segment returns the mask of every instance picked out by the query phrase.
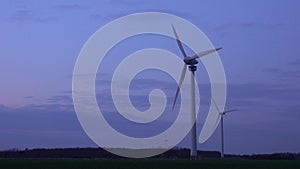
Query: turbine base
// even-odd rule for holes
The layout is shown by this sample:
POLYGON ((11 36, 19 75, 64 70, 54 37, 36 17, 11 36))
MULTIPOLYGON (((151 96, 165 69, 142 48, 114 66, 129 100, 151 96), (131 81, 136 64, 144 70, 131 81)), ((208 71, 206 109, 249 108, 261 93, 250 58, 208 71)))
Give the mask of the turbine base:
POLYGON ((201 159, 200 155, 191 155, 190 158, 190 160, 201 160, 201 159))

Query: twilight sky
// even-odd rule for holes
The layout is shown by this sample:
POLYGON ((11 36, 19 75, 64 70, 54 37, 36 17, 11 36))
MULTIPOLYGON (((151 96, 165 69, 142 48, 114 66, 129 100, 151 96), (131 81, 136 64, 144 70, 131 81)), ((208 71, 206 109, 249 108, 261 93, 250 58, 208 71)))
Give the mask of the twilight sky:
MULTIPOLYGON (((35 0, 21 1, 8 1, 2 0, 0 4, 0 75, 1 79, 0 88, 0 150, 16 148, 67 147, 79 147, 96 146, 88 137, 81 128, 73 108, 71 93, 73 68, 77 57, 86 40, 103 25, 119 17, 132 13, 153 11, 173 14, 188 20, 200 28, 210 39, 214 45, 223 47, 219 54, 224 65, 228 86, 226 109, 236 108, 240 111, 225 115, 225 153, 261 153, 284 152, 300 152, 300 103, 300 50, 298 41, 300 37, 300 1, 296 0, 246 0, 242 1, 238 0, 176 1, 172 2, 127 0, 83 1, 70 0, 66 1, 35 0)), ((143 43, 143 38, 136 37, 129 40, 115 48, 104 61, 103 66, 99 68, 96 84, 97 88, 98 104, 105 111, 114 114, 106 118, 115 128, 130 135, 139 137, 153 135, 168 127, 175 115, 167 115, 168 119, 156 123, 155 127, 145 126, 141 128, 136 126, 131 126, 118 115, 112 103, 109 88, 113 68, 127 55, 139 49, 150 47, 162 48, 181 56, 176 44, 173 40, 160 37, 149 37, 148 43, 143 43)), ((168 105, 170 105, 176 88, 176 83, 162 72, 149 71, 143 73, 136 77, 131 86, 132 102, 139 110, 145 110, 149 107, 148 94, 152 89, 161 88, 169 96, 168 105), (164 77, 159 79, 155 76, 164 77)), ((210 98, 208 79, 205 69, 200 64, 197 76, 201 94, 201 104, 204 108, 208 106, 210 98)), ((211 139, 197 148, 204 150, 220 150, 220 132, 219 127, 211 139)), ((189 144, 189 136, 177 146, 186 148, 189 144)), ((198 132, 201 128, 204 115, 199 116, 198 132)))

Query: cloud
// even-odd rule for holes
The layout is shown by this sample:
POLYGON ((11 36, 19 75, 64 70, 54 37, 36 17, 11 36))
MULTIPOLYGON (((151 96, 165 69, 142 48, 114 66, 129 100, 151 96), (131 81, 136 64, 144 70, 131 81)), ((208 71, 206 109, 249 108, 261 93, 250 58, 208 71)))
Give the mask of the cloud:
POLYGON ((213 30, 213 31, 218 33, 220 37, 225 37, 233 34, 237 34, 235 33, 240 31, 238 30, 243 30, 243 32, 247 31, 258 30, 256 29, 262 30, 266 30, 281 29, 286 24, 278 23, 266 23, 251 21, 247 21, 249 22, 229 22, 221 24, 216 25, 210 28, 213 30))
MULTIPOLYGON (((228 151, 233 151, 242 153, 261 152, 270 152, 280 150, 289 150, 300 151, 299 147, 292 146, 300 141, 299 135, 292 134, 298 132, 298 119, 300 118, 298 102, 300 99, 300 86, 289 87, 284 84, 264 84, 255 83, 251 84, 242 84, 228 85, 228 92, 226 109, 236 108, 240 111, 228 115, 225 120, 226 130, 226 136, 228 140, 228 151), (273 146, 282 142, 288 142, 291 144, 280 145, 279 147, 273 146), (259 139, 259 143, 266 146, 257 148, 258 144, 257 139, 259 139), (270 142, 275 144, 268 144, 270 142)), ((73 108, 70 91, 66 91, 66 95, 62 92, 55 96, 50 97, 47 104, 34 104, 28 105, 18 108, 9 108, 5 106, 0 106, 0 132, 1 138, 5 138, 1 145, 6 147, 16 145, 15 147, 27 147, 37 143, 33 140, 44 140, 39 145, 43 147, 49 146, 51 142, 56 142, 51 146, 67 146, 70 142, 79 147, 84 144, 93 145, 84 133, 79 124, 73 108), (18 141, 22 136, 22 142, 18 141), (48 135, 48 140, 44 138, 48 135), (84 140, 83 142, 75 140, 84 140)), ((101 86, 105 89, 100 92, 96 89, 98 104, 106 119, 116 130, 134 137, 147 137, 155 135, 167 129, 177 117, 176 111, 172 112, 168 108, 159 119, 153 123, 143 125, 131 122, 126 119, 118 113, 111 99, 109 84, 109 80, 103 80, 96 83, 97 87, 101 86)), ((168 98, 168 106, 172 104, 176 84, 169 81, 158 80, 150 79, 137 79, 133 81, 135 87, 131 88, 132 92, 129 94, 135 107, 143 111, 150 106, 148 100, 148 92, 154 88, 159 88, 165 91, 168 98)), ((199 121, 198 125, 200 129, 205 118, 206 111, 203 107, 208 107, 210 103, 210 84, 205 85, 201 84, 200 91, 201 103, 199 121)), ((217 142, 215 139, 213 147, 216 147, 217 142)), ((186 146, 188 142, 182 145, 186 146)), ((205 148, 206 144, 201 146, 205 148)))
POLYGON ((298 58, 297 60, 291 61, 287 64, 289 65, 294 66, 300 65, 300 60, 298 58))
POLYGON ((0 111, 1 113, 6 112, 8 112, 12 109, 4 105, 0 105, 0 111))
POLYGON ((0 149, 17 148, 36 148, 59 147, 68 147, 91 146, 95 146, 89 139, 81 128, 81 127, 77 119, 76 114, 73 109, 65 105, 57 104, 42 104, 38 105, 32 104, 17 108, 11 108, 0 105, 0 132, 1 142, 0 149))
POLYGON ((54 8, 58 10, 81 10, 88 9, 88 7, 80 4, 58 4, 60 5, 55 5, 54 8))
POLYGON ((35 97, 33 96, 26 96, 22 98, 28 99, 31 99, 35 97))
POLYGON ((50 16, 35 16, 33 11, 25 9, 19 9, 15 11, 10 18, 10 20, 18 22, 29 22, 44 23, 55 22, 59 21, 58 17, 50 16))
MULTIPOLYGON (((299 137, 295 137, 285 133, 297 132, 297 129, 293 127, 298 123, 296 119, 300 119, 299 112, 298 102, 296 101, 300 99, 299 88, 288 88, 283 84, 240 84, 236 85, 228 85, 228 97, 226 109, 236 108, 240 111, 226 117, 227 130, 234 131, 227 134, 232 138, 239 137, 238 141, 240 145, 238 152, 261 152, 269 150, 278 150, 270 145, 260 149, 255 149, 255 145, 248 141, 247 140, 249 136, 255 136, 259 139, 262 135, 270 135, 270 133, 276 133, 276 135, 262 141, 262 144, 276 140, 280 142, 284 140, 281 136, 292 137, 287 139, 296 141, 300 139, 299 137), (276 126, 282 126, 278 130, 276 126), (236 132, 239 134, 232 134, 236 132), (273 127, 275 129, 269 129, 273 127)), ((150 125, 146 126, 140 126, 129 122, 117 113, 110 96, 110 90, 106 90, 107 93, 98 93, 97 97, 100 108, 105 111, 105 117, 114 128, 119 131, 127 134, 131 136, 142 137, 152 136, 164 130, 170 126, 177 115, 173 113, 169 114, 171 111, 166 110, 165 114, 157 123, 153 123, 156 127, 150 125), (147 132, 141 132, 140 129, 147 132)), ((134 105, 139 109, 143 111, 145 108, 150 106, 148 100, 148 91, 156 87, 163 89, 167 94, 169 100, 168 105, 170 105, 173 98, 174 91, 172 88, 176 89, 176 84, 159 80, 149 79, 138 79, 133 83, 137 83, 130 96, 134 105)), ((209 106, 209 85, 200 85, 201 91, 201 99, 204 98, 204 102, 201 103, 202 106, 209 106)), ((200 117, 199 128, 201 128, 201 124, 205 118, 206 111, 201 108, 200 117)), ((283 145, 280 149, 292 149, 287 145, 283 145)), ((229 147, 236 147, 234 140, 232 143, 229 143, 229 147)))
POLYGON ((98 20, 105 19, 105 17, 103 15, 99 14, 93 14, 89 15, 89 19, 90 18, 94 20, 98 20))
POLYGON ((109 0, 109 3, 113 5, 127 5, 125 6, 130 5, 138 5, 146 3, 141 1, 135 0, 109 0))
POLYGON ((278 23, 270 23, 254 22, 248 21, 250 22, 232 22, 224 23, 215 27, 214 29, 217 31, 223 31, 227 29, 236 28, 250 29, 255 28, 273 29, 279 28, 283 26, 284 26, 284 24, 278 23))
POLYGON ((126 16, 127 15, 132 13, 117 13, 107 14, 103 14, 95 13, 97 14, 93 14, 89 15, 89 18, 93 20, 101 20, 99 19, 103 20, 107 20, 105 21, 116 19, 120 17, 126 16))
POLYGON ((298 111, 297 102, 300 98, 300 87, 289 87, 284 84, 240 84, 236 85, 228 85, 228 91, 227 100, 229 105, 227 106, 232 106, 237 108, 242 107, 244 112, 252 113, 247 116, 256 115, 252 118, 268 118, 268 116, 271 121, 279 117, 284 118, 288 114, 296 118, 300 118, 300 114, 296 115, 298 111), (259 113, 263 114, 259 117, 255 117, 259 113), (285 110, 289 113, 282 114, 285 110), (276 115, 277 117, 273 119, 276 115))
POLYGON ((287 89, 291 88, 289 87, 295 88, 300 81, 300 71, 297 67, 299 64, 300 66, 300 60, 295 60, 287 63, 285 67, 286 67, 286 69, 282 69, 275 67, 265 68, 267 69, 262 70, 262 72, 266 73, 271 74, 277 83, 280 82, 281 84, 285 84, 286 85, 282 87, 287 89))
MULTIPOLYGON (((171 14, 176 15, 180 17, 184 17, 188 18, 197 17, 187 12, 181 12, 172 10, 160 9, 150 8, 146 8, 148 9, 130 10, 119 12, 115 12, 108 14, 101 14, 97 13, 89 15, 89 16, 91 19, 100 20, 98 19, 111 20, 116 19, 124 16, 136 13, 147 12, 158 12, 171 14)), ((144 15, 141 19, 141 21, 145 21, 145 17, 144 15)))
POLYGON ((34 21, 37 22, 42 23, 55 22, 59 21, 58 17, 38 17, 40 18, 35 18, 34 21))
POLYGON ((266 68, 268 69, 264 69, 263 72, 275 74, 273 73, 279 73, 281 70, 278 68, 266 68))
POLYGON ((72 104, 73 102, 72 98, 70 96, 64 95, 55 95, 57 96, 53 96, 49 98, 48 97, 48 102, 51 103, 67 104, 72 104))
POLYGON ((258 27, 268 29, 280 28, 280 27, 284 26, 284 24, 278 23, 269 23, 253 22, 246 22, 244 23, 240 23, 240 27, 241 26, 245 28, 247 28, 258 27))
POLYGON ((284 69, 277 67, 270 67, 262 70, 262 72, 266 73, 271 75, 273 80, 270 82, 273 82, 273 84, 280 84, 276 86, 285 85, 280 87, 286 90, 293 89, 297 89, 299 90, 298 84, 300 83, 300 72, 299 68, 298 68, 300 64, 300 60, 298 59, 297 59, 284 64, 284 69))
MULTIPOLYGON (((149 103, 148 96, 150 92, 154 89, 159 89, 163 90, 166 94, 168 96, 174 93, 173 91, 176 90, 177 85, 167 81, 153 79, 149 79, 145 78, 146 79, 136 79, 131 82, 130 89, 129 88, 130 97, 135 107, 136 105, 138 109, 142 109, 145 110, 145 108, 149 107, 149 103), (171 88, 171 84, 173 84, 172 86, 171 88)), ((97 81, 96 82, 96 88, 97 98, 100 106, 105 107, 107 111, 113 111, 115 110, 113 106, 112 105, 113 103, 111 95, 111 81, 107 80, 99 80, 97 81)), ((124 91, 126 91, 125 88, 124 91)))
POLYGON ((10 18, 11 20, 16 21, 25 21, 32 20, 33 16, 32 15, 32 11, 24 9, 18 9, 20 10, 16 10, 12 15, 10 18))
POLYGON ((32 7, 31 7, 32 5, 28 2, 14 1, 16 2, 11 2, 12 6, 16 9, 15 10, 11 15, 9 18, 10 20, 20 22, 32 22, 41 23, 56 22, 59 20, 58 17, 54 16, 43 16, 43 13, 42 13, 35 9, 34 11, 32 7))
POLYGON ((299 83, 300 81, 300 70, 289 70, 281 72, 281 74, 279 76, 283 82, 284 81, 285 83, 289 83, 292 82, 293 85, 295 83, 293 82, 299 83))
POLYGON ((65 91, 60 92, 63 94, 72 94, 72 90, 67 90, 65 91))

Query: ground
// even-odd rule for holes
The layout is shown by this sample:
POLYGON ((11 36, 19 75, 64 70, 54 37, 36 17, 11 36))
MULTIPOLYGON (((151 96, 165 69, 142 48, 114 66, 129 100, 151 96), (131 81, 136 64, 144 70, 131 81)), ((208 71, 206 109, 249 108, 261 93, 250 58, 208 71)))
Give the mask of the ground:
POLYGON ((248 169, 300 169, 300 161, 298 160, 291 161, 285 160, 286 161, 272 160, 255 160, 233 159, 208 159, 197 161, 169 159, 164 160, 162 159, 124 159, 120 160, 96 159, 0 159, 0 168, 3 169, 63 169, 121 169, 119 168, 128 169, 158 169, 162 168, 181 169, 197 169, 195 168, 204 169, 241 169, 239 168, 248 169))

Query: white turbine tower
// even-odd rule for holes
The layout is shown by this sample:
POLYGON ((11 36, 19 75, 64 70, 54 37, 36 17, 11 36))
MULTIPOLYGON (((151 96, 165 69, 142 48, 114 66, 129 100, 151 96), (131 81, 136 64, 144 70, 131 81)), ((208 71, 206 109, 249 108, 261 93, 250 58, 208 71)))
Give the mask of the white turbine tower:
POLYGON ((212 53, 222 49, 222 48, 211 49, 206 51, 201 52, 192 56, 187 56, 184 50, 183 46, 175 29, 174 25, 172 25, 172 27, 178 46, 183 56, 183 61, 185 64, 183 68, 178 86, 173 103, 173 105, 172 110, 173 110, 183 81, 186 73, 187 66, 188 66, 190 71, 191 71, 191 114, 192 119, 191 120, 193 124, 192 123, 191 134, 191 146, 190 159, 194 160, 198 159, 197 150, 196 130, 196 119, 195 100, 195 85, 194 74, 197 69, 197 66, 198 62, 196 59, 212 53))
POLYGON ((217 121, 218 123, 220 116, 221 118, 221 157, 224 158, 224 137, 223 118, 224 115, 230 112, 237 111, 239 110, 237 109, 228 110, 221 112, 216 103, 214 99, 212 99, 212 101, 214 104, 216 108, 219 113, 219 115, 217 121))

